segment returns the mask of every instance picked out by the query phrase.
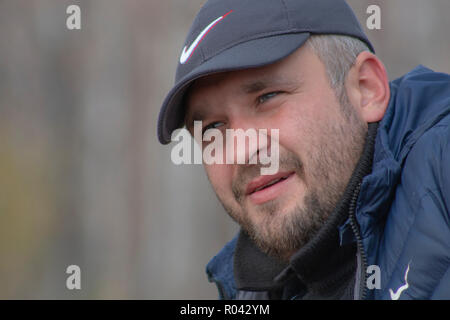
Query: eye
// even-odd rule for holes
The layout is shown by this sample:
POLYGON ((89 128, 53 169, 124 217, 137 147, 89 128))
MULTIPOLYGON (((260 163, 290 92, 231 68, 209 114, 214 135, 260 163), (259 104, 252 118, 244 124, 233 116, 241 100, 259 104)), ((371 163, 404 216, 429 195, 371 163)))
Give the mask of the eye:
POLYGON ((265 94, 264 94, 258 97, 258 104, 260 104, 265 103, 265 102, 279 94, 281 92, 270 92, 265 94))
POLYGON ((222 122, 213 122, 207 125, 203 128, 202 132, 203 136, 208 129, 218 128, 219 126, 225 124, 222 122))

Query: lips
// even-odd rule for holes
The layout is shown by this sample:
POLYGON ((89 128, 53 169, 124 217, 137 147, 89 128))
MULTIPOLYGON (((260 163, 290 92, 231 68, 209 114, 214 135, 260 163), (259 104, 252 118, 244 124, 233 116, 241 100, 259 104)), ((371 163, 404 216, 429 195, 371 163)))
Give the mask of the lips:
POLYGON ((272 175, 260 176, 257 178, 253 180, 247 185, 246 192, 247 195, 250 195, 254 193, 270 187, 290 177, 294 172, 279 172, 278 174, 272 175))

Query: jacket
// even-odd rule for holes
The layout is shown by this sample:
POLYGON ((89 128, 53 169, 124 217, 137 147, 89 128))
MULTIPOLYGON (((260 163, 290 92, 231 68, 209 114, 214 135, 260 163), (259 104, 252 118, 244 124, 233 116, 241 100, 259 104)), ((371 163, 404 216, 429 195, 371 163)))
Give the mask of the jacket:
MULTIPOLYGON (((390 100, 385 114, 378 127, 375 141, 372 170, 361 182, 354 215, 358 227, 353 229, 348 221, 339 228, 340 238, 358 242, 355 299, 450 299, 450 75, 437 72, 420 66, 390 83, 390 100), (375 266, 379 268, 379 281, 376 287, 366 285, 375 266)), ((208 263, 206 270, 209 280, 217 284, 220 299, 233 299, 237 297, 233 268, 233 258, 237 240, 237 235, 208 263)))

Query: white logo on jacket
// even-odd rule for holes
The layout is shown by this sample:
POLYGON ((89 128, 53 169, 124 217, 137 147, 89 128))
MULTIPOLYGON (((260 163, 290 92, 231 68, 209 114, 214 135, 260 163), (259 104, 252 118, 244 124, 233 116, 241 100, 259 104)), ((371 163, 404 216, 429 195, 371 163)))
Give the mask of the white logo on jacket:
POLYGON ((410 267, 410 263, 409 262, 404 276, 405 284, 399 287, 395 293, 394 293, 392 289, 389 289, 390 295, 392 300, 397 300, 401 297, 400 296, 404 290, 408 289, 409 286, 407 278, 410 267))

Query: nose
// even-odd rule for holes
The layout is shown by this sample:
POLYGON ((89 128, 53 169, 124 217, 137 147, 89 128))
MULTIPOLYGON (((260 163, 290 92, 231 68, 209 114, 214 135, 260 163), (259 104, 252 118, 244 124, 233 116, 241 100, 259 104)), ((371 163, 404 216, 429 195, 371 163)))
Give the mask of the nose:
POLYGON ((261 128, 253 121, 241 118, 241 119, 231 122, 229 127, 226 131, 225 138, 226 163, 230 164, 253 165, 261 163, 260 155, 263 154, 267 156, 270 155, 271 143, 270 134, 267 129, 261 128))

